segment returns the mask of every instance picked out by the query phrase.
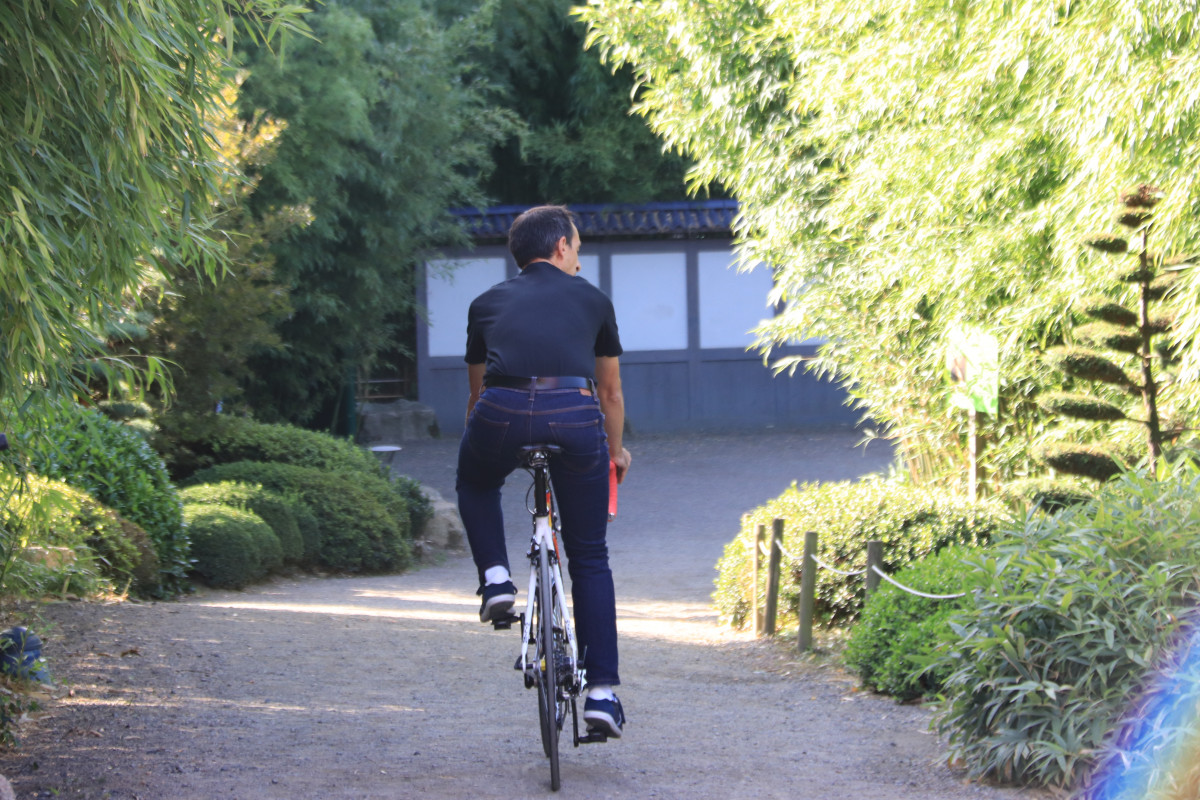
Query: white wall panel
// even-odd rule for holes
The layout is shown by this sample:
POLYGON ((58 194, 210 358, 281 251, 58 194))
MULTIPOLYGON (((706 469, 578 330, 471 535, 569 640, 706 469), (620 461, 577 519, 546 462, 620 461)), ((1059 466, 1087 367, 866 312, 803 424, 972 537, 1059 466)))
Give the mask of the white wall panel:
POLYGON ((431 261, 426 265, 427 307, 429 316, 428 355, 433 357, 444 356, 463 356, 465 352, 467 315, 470 304, 477 296, 492 286, 506 279, 505 258, 486 258, 474 260, 431 261))
POLYGON ((688 345, 687 328, 687 292, 686 257, 683 252, 670 253, 616 254, 612 255, 612 294, 622 345, 625 350, 686 349, 688 345))
POLYGON ((757 338, 749 332, 773 316, 773 310, 768 304, 768 297, 773 285, 773 277, 770 269, 761 264, 749 272, 738 272, 736 256, 728 251, 703 251, 698 254, 699 335, 701 348, 750 347, 757 338))
POLYGON ((581 254, 579 258, 581 269, 579 275, 598 288, 600 287, 600 275, 599 256, 595 255, 587 255, 581 254))

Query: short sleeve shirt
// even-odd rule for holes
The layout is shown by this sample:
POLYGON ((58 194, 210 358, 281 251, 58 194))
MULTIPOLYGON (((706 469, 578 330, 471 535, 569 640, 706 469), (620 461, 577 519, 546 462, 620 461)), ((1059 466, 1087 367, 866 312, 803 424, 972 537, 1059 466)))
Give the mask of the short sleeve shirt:
POLYGON ((539 261, 527 265, 518 275, 487 290, 471 303, 468 314, 466 360, 468 364, 486 363, 485 376, 534 377, 559 377, 572 376, 594 378, 596 357, 614 357, 622 354, 613 305, 609 297, 582 277, 568 275, 549 262, 539 261))

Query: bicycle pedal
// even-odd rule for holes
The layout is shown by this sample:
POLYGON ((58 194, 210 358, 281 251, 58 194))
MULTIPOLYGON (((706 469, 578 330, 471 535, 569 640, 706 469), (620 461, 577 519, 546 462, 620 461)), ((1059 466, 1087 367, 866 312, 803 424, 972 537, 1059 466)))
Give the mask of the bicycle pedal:
POLYGON ((578 738, 579 744, 602 743, 606 743, 610 737, 605 733, 589 728, 586 734, 578 738))
POLYGON ((506 616, 498 619, 492 620, 492 623, 494 630, 510 630, 512 625, 520 621, 520 617, 517 616, 510 613, 506 616))

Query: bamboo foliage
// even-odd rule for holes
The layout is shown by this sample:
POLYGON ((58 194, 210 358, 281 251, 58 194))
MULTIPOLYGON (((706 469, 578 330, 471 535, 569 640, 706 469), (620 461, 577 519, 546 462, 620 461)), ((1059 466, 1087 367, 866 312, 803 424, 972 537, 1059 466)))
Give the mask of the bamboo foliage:
POLYGON ((302 9, 281 0, 241 0, 221 4, 199 0, 147 0, 137 3, 28 0, 0 5, 0 56, 6 77, 0 86, 0 273, 0 397, 10 397, 31 386, 69 387, 72 367, 83 357, 103 352, 95 331, 127 294, 136 289, 153 268, 145 258, 152 253, 192 262, 210 276, 219 270, 222 248, 209 237, 206 203, 223 173, 208 126, 224 79, 233 35, 246 35, 269 43, 284 29, 297 30, 302 9))
MULTIPOLYGON (((737 230, 744 262, 776 264, 776 294, 787 310, 760 331, 764 346, 817 336, 828 342, 815 366, 847 382, 854 397, 912 451, 949 465, 962 438, 948 420, 941 345, 952 325, 968 323, 997 334, 1001 345, 1001 415, 987 433, 1002 445, 990 451, 1000 477, 1032 469, 1024 454, 1045 423, 1031 398, 1062 380, 1042 359, 1043 351, 1063 341, 1074 298, 1113 283, 1105 264, 1076 247, 1119 189, 1141 180, 1168 187, 1155 211, 1165 252, 1189 252, 1200 240, 1200 119, 1193 111, 1200 99, 1200 16, 1180 0, 1102 0, 1092 3, 992 0, 970 3, 820 0, 592 0, 578 12, 591 28, 590 44, 613 66, 631 65, 642 83, 636 110, 667 143, 694 159, 693 186, 720 179, 744 204, 737 230)), ((1200 363, 1193 335, 1200 329, 1200 301, 1178 313, 1184 368, 1200 363)), ((1200 276, 1188 274, 1184 282, 1194 291, 1200 276)))

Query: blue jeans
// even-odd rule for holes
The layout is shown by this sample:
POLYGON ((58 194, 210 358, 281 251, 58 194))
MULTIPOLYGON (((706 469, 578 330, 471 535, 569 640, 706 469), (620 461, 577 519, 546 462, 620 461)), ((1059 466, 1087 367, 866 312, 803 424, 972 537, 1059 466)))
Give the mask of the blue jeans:
POLYGON ((482 585, 484 571, 493 566, 509 567, 501 503, 501 489, 507 476, 520 466, 519 448, 528 444, 551 443, 563 449, 550 460, 551 479, 562 525, 562 540, 572 585, 573 608, 578 639, 591 685, 619 685, 614 583, 608 559, 606 536, 609 490, 609 458, 603 418, 596 398, 575 389, 529 390, 492 387, 484 390, 471 415, 460 446, 456 486, 460 512, 482 585))

